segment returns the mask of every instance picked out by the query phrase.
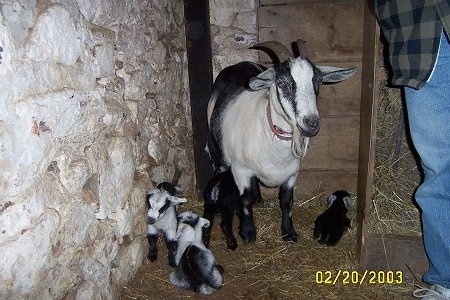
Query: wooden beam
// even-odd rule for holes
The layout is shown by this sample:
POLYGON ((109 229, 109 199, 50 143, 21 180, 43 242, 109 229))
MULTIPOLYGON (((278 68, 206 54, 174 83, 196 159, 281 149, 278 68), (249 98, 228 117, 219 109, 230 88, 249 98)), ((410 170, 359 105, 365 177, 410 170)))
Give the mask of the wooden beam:
POLYGON ((375 17, 372 11, 371 1, 366 1, 364 12, 363 60, 362 68, 361 91, 359 149, 358 178, 357 195, 358 199, 357 206, 357 217, 358 229, 357 234, 360 250, 360 267, 365 268, 367 252, 367 248, 366 241, 368 233, 368 220, 370 216, 371 203, 373 194, 373 178, 375 151, 376 135, 377 106, 375 93, 376 73, 376 66, 379 32, 375 17))
POLYGON ((212 56, 210 30, 209 1, 188 0, 184 0, 185 11, 186 37, 189 79, 190 97, 192 121, 196 180, 196 187, 198 192, 203 190, 212 174, 212 168, 209 163, 209 158, 204 150, 208 130, 207 119, 207 106, 211 91, 213 74, 212 67, 212 56))

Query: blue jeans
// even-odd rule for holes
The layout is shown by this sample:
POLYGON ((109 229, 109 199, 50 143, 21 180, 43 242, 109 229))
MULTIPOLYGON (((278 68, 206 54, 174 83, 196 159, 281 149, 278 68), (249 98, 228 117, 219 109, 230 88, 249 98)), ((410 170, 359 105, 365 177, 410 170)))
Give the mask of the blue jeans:
POLYGON ((420 91, 405 86, 406 105, 412 141, 420 157, 424 173, 424 180, 416 191, 415 198, 421 209, 424 243, 430 266, 428 272, 424 274, 423 280, 430 284, 438 284, 450 289, 450 46, 448 38, 443 32, 437 64, 429 81, 420 91))

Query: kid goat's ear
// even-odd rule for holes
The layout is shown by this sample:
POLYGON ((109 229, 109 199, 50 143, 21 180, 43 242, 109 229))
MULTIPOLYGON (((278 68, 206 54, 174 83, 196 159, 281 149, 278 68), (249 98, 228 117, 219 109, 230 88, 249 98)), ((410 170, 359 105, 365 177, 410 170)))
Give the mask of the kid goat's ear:
POLYGON ((344 197, 343 200, 344 204, 347 209, 351 209, 350 208, 352 204, 351 198, 347 196, 348 197, 344 197))
POLYGON ((332 194, 330 194, 328 198, 328 207, 330 207, 337 198, 336 195, 332 194))
POLYGON ((174 196, 170 196, 170 198, 169 198, 172 204, 176 204, 183 203, 187 202, 187 199, 185 198, 181 198, 174 196))
POLYGON ((210 225, 210 221, 204 218, 200 218, 199 223, 200 226, 204 228, 208 228, 210 225))

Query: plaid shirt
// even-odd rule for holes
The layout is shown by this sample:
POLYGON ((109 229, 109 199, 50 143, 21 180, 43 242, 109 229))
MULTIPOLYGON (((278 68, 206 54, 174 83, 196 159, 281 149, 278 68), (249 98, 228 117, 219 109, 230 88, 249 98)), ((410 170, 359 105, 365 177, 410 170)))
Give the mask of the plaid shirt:
POLYGON ((404 85, 419 89, 427 82, 434 68, 438 52, 443 27, 448 34, 450 34, 450 0, 374 0, 374 7, 381 29, 385 36, 389 44, 389 57, 393 72, 392 84, 397 85, 404 85))

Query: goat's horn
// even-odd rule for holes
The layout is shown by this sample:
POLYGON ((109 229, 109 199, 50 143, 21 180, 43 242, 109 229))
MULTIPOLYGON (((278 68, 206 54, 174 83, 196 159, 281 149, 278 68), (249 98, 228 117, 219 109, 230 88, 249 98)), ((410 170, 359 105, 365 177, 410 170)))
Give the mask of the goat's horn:
POLYGON ((276 55, 280 62, 282 62, 288 59, 293 57, 293 56, 290 51, 286 46, 279 42, 275 41, 267 41, 265 42, 259 43, 252 46, 251 49, 268 49, 270 50, 276 55))
POLYGON ((299 57, 300 57, 304 59, 308 56, 308 49, 305 41, 301 39, 297 39, 297 41, 296 42, 299 53, 299 57))

